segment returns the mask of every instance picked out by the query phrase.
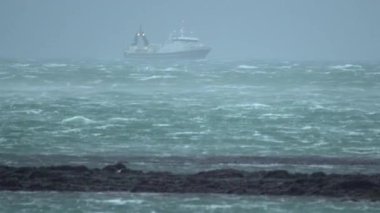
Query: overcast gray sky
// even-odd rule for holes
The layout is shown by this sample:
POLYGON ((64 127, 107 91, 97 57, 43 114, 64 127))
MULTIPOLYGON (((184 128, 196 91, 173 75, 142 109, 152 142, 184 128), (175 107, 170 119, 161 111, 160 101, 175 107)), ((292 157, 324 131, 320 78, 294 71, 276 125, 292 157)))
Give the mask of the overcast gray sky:
POLYGON ((171 31, 179 27, 183 19, 187 29, 194 32, 205 43, 213 48, 209 58, 308 60, 380 60, 380 0, 0 0, 0 57, 33 58, 90 58, 113 59, 122 58, 122 52, 131 42, 134 34, 141 23, 152 43, 163 43, 171 31))

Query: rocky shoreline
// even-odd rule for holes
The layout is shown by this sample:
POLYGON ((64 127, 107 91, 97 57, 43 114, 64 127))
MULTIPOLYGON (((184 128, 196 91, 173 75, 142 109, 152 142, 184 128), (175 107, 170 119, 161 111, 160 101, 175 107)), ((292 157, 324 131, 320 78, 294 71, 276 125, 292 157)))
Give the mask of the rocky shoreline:
POLYGON ((90 168, 83 166, 73 166, 67 165, 43 167, 22 167, 0 166, 0 190, 17 191, 83 191, 87 192, 104 191, 118 191, 164 193, 219 193, 245 195, 281 195, 304 196, 322 196, 343 198, 353 200, 364 200, 380 201, 380 174, 326 174, 322 172, 308 173, 290 173, 284 170, 262 171, 249 172, 240 170, 226 169, 199 172, 192 174, 176 174, 168 172, 147 172, 130 169, 119 163, 102 168, 90 168))

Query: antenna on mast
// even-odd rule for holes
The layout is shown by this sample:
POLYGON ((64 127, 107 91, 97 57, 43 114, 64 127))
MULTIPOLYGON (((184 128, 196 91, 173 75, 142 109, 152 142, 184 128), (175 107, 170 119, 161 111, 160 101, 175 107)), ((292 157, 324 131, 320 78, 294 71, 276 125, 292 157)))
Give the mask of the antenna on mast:
POLYGON ((183 37, 185 33, 185 26, 184 28, 185 24, 185 22, 183 19, 181 22, 180 32, 180 36, 183 37))
POLYGON ((133 41, 132 46, 137 46, 140 38, 141 40, 142 38, 145 47, 149 46, 149 42, 146 36, 145 37, 145 33, 143 31, 141 23, 139 29, 139 30, 136 34, 134 39, 134 43, 133 41))

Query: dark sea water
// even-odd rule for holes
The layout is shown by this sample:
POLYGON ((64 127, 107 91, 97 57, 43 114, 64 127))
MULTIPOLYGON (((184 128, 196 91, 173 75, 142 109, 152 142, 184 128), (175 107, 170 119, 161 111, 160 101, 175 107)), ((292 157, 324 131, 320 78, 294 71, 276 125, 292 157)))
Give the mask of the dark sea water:
MULTIPOLYGON (((250 170, 265 169, 282 169, 305 172, 318 171, 341 173, 353 172, 369 173, 380 172, 380 63, 285 62, 249 61, 206 61, 177 64, 136 65, 120 61, 72 61, 0 60, 0 163, 12 166, 66 164, 84 164, 95 168, 119 161, 126 163, 129 167, 147 170, 165 170, 184 173, 217 168, 234 168, 250 170)), ((0 192, 0 212, 124 212, 130 209, 130 212, 359 212, 380 212, 380 204, 368 202, 352 202, 323 198, 240 196, 191 194, 187 195, 169 194, 14 192, 0 192)))

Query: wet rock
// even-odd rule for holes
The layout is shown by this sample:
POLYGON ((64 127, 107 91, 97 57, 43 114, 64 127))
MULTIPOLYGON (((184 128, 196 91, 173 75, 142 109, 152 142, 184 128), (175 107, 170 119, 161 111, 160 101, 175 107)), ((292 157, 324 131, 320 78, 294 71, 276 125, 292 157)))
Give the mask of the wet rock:
POLYGON ((146 172, 130 169, 121 163, 113 164, 100 169, 96 168, 92 169, 82 166, 72 166, 68 165, 44 167, 18 167, 0 166, 0 190, 45 191, 113 191, 187 193, 220 193, 252 195, 283 195, 340 197, 345 199, 358 200, 365 199, 373 201, 380 201, 380 183, 379 174, 368 175, 352 174, 327 174, 320 172, 311 174, 293 173, 283 170, 249 172, 231 169, 224 169, 200 172, 195 174, 174 174, 170 172, 146 172))
POLYGON ((290 176, 290 175, 287 171, 283 170, 277 170, 273 171, 269 171, 265 173, 264 178, 278 178, 282 179, 285 178, 289 178, 290 176))
POLYGON ((362 180, 358 179, 360 180, 353 180, 343 181, 334 186, 339 189, 350 190, 361 190, 374 189, 379 188, 379 185, 371 181, 367 180, 362 180))
POLYGON ((322 178, 326 177, 326 174, 322 172, 315 172, 311 174, 310 177, 313 178, 322 178))
POLYGON ((71 171, 82 172, 89 171, 89 169, 85 166, 81 165, 77 166, 61 165, 59 166, 55 166, 49 167, 47 168, 51 170, 66 171, 71 171))
POLYGON ((119 162, 114 165, 110 165, 106 166, 101 170, 113 173, 123 173, 127 171, 127 167, 123 164, 119 162))
POLYGON ((217 178, 240 178, 244 177, 244 173, 242 171, 231 169, 222 169, 220 170, 216 170, 210 171, 200 172, 194 175, 196 177, 201 177, 208 178, 206 177, 217 178))

